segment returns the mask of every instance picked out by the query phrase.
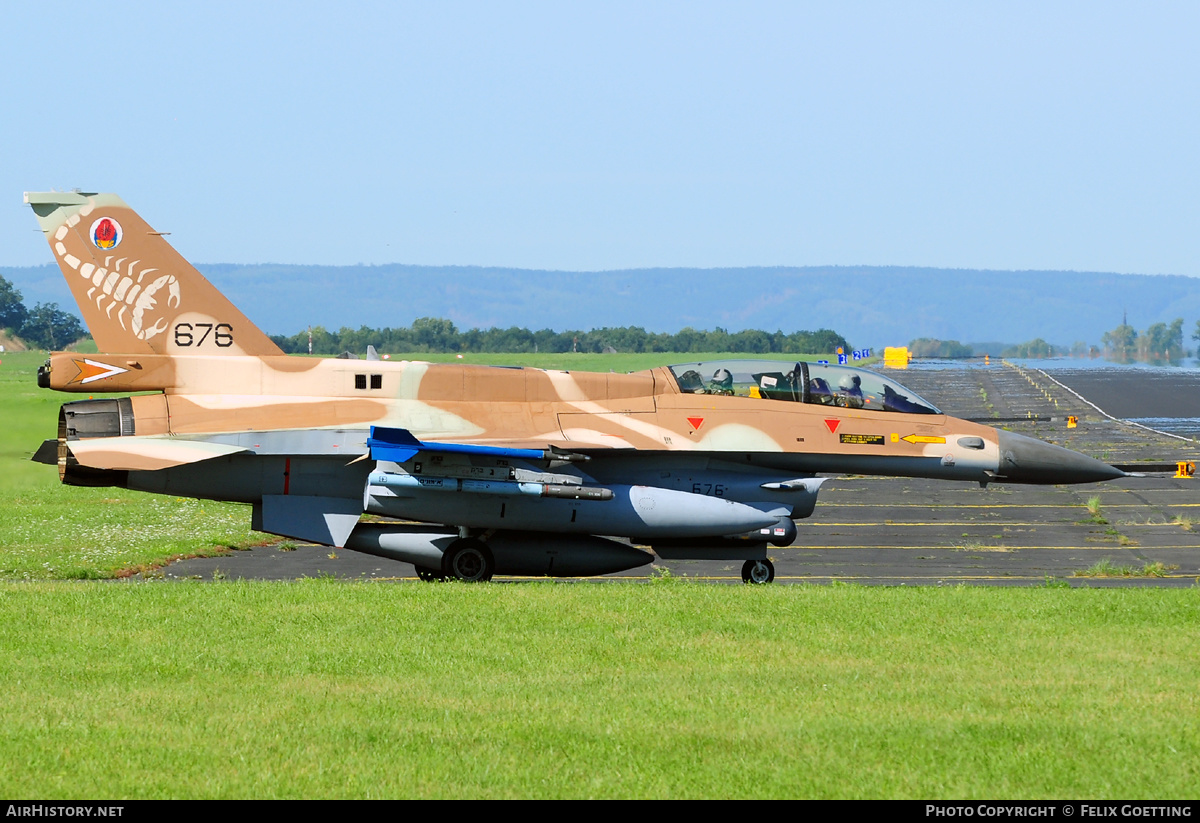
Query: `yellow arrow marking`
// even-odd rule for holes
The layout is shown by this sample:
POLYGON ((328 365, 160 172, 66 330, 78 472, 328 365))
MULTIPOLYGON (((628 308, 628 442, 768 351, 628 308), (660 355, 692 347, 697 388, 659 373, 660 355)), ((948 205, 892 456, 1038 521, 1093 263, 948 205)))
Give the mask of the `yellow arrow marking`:
POLYGON ((932 436, 911 434, 900 438, 909 443, 925 443, 944 444, 946 441, 944 437, 938 436, 932 436))

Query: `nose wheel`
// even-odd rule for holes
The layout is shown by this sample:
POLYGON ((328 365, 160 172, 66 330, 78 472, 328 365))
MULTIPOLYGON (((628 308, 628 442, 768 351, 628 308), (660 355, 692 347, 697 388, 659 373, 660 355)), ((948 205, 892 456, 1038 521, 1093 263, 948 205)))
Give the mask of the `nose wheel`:
POLYGON ((769 559, 747 560, 742 569, 742 576, 744 583, 758 585, 770 583, 774 580, 775 572, 773 564, 769 559))

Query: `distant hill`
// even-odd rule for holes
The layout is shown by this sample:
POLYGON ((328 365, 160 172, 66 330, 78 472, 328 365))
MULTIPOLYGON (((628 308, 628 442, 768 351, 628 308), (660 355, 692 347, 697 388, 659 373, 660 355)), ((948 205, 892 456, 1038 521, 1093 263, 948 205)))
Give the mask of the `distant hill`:
POLYGON ((20 338, 9 336, 4 329, 0 329, 0 351, 7 352, 15 352, 24 351, 28 348, 20 338))
MULTIPOLYGON (((905 344, 916 337, 1021 342, 1038 337, 1067 346, 1077 341, 1096 343, 1128 313, 1128 322, 1138 330, 1182 316, 1189 331, 1200 316, 1200 277, 1035 271, 1023 272, 886 267, 838 267, 702 269, 644 269, 602 272, 564 272, 454 266, 442 267, 398 265, 329 267, 321 266, 207 264, 198 267, 269 334, 292 334, 311 324, 328 328, 406 326, 420 316, 447 317, 462 329, 494 326, 585 330, 605 326, 640 326, 652 331, 677 331, 683 327, 778 330, 833 328, 857 346, 905 344)), ((56 267, 0 268, 23 293, 27 303, 54 301, 64 308, 74 306, 56 267)))

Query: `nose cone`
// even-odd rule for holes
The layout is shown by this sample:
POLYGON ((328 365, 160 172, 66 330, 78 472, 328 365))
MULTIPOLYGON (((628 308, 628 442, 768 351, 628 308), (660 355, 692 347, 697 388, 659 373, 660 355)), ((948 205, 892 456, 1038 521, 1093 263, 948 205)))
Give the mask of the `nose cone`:
POLYGON ((1036 439, 998 429, 998 438, 1000 455, 998 473, 1007 482, 1043 484, 1080 483, 1104 481, 1124 477, 1124 472, 1101 461, 1068 449, 1053 445, 1036 439))

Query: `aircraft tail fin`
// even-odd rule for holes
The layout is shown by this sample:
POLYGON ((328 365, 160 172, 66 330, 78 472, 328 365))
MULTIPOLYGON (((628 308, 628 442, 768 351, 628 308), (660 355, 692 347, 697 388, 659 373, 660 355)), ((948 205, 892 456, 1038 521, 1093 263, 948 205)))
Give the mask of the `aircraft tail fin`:
POLYGON ((161 232, 157 232, 116 195, 72 192, 25 193, 25 202, 32 207, 90 331, 101 353, 142 354, 278 355, 283 352, 168 243, 161 232))

